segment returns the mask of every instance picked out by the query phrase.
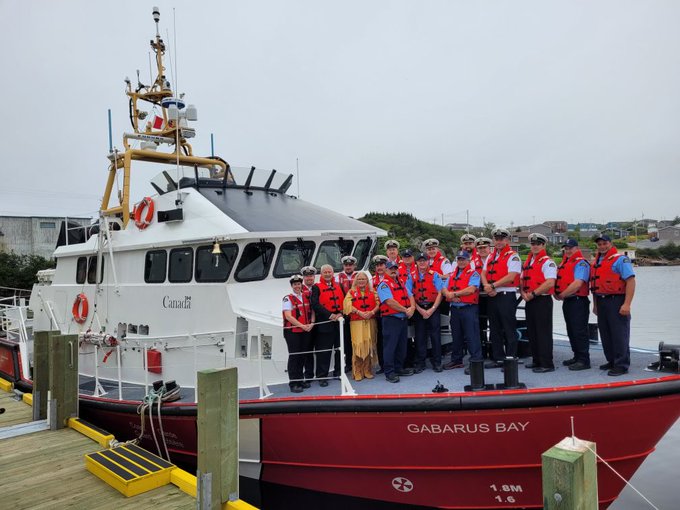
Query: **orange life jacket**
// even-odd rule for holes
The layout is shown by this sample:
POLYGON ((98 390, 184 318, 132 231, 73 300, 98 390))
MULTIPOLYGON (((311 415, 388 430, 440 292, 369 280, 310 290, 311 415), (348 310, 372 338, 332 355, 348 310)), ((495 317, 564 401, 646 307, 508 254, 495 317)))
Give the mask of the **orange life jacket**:
POLYGON ((442 264, 449 260, 438 250, 434 258, 429 260, 430 269, 438 274, 442 275, 442 264))
MULTIPOLYGON (((458 292, 463 290, 470 286, 469 281, 473 274, 478 271, 469 266, 463 270, 456 268, 453 273, 449 276, 447 288, 450 292, 458 292)), ((475 287, 475 292, 469 295, 459 296, 462 303, 469 304, 477 304, 479 300, 479 287, 475 287)), ((447 298, 447 301, 451 302, 451 299, 447 298)))
POLYGON ((405 284, 405 283, 407 281, 409 274, 414 282, 418 271, 416 263, 414 263, 409 267, 402 261, 399 266, 398 271, 398 276, 401 282, 405 284))
POLYGON ((474 248, 471 254, 471 260, 470 267, 474 270, 476 270, 480 275, 483 268, 483 262, 481 257, 478 253, 476 249, 477 248, 474 248))
POLYGON ((319 303, 332 314, 341 313, 342 311, 342 305, 344 297, 342 290, 339 285, 332 281, 329 286, 323 278, 315 285, 319 288, 319 303))
MULTIPOLYGON (((529 254, 525 264, 522 268, 521 278, 522 284, 522 290, 525 292, 531 292, 536 290, 540 285, 546 281, 543 271, 543 265, 552 261, 543 248, 535 257, 533 253, 529 254)), ((554 288, 550 288, 545 294, 548 295, 554 293, 554 288)))
POLYGON ((421 305, 434 303, 439 293, 434 284, 434 270, 429 270, 423 275, 422 279, 419 271, 416 272, 416 276, 413 280, 413 294, 416 302, 421 305))
POLYGON ((590 282, 590 289, 593 294, 607 295, 614 294, 625 294, 626 283, 621 276, 613 271, 613 265, 621 254, 617 252, 617 248, 613 247, 603 256, 598 256, 591 269, 590 282))
MULTIPOLYGON (((295 294, 289 294, 288 298, 292 305, 291 315, 301 323, 303 324, 307 324, 311 323, 311 318, 312 312, 308 294, 303 292, 301 301, 295 294)), ((286 318, 283 312, 283 324, 284 328, 292 328, 291 331, 295 333, 305 332, 302 328, 294 326, 286 318)))
MULTIPOLYGON (((564 256, 561 263, 558 268, 555 286, 555 293, 562 293, 574 280, 574 271, 575 267, 580 261, 585 260, 580 250, 577 250, 572 256, 568 258, 564 256)), ((581 285, 573 295, 583 297, 588 296, 589 291, 588 282, 583 281, 581 285)))
POLYGON ((382 276, 377 274, 373 275, 372 280, 373 288, 377 290, 378 285, 382 282, 386 275, 384 272, 382 276))
MULTIPOLYGON (((371 291, 367 288, 363 294, 360 290, 355 288, 355 289, 349 291, 351 296, 352 306, 357 309, 364 312, 374 310, 377 303, 375 293, 371 291)), ((350 315, 350 321, 359 320, 366 320, 353 311, 350 315)))
MULTIPOLYGON (((511 257, 516 255, 516 253, 510 249, 509 244, 500 251, 497 258, 496 257, 497 250, 495 248, 491 253, 487 261, 486 279, 489 284, 493 284, 500 280, 508 274, 508 262, 511 257)), ((519 273, 510 283, 503 285, 509 287, 519 287, 519 273)))
MULTIPOLYGON (((410 305, 410 299, 406 288, 400 281, 395 281, 390 277, 386 275, 382 283, 388 285, 391 290, 393 299, 403 306, 408 308, 410 305)), ((401 313, 385 303, 380 303, 380 312, 382 316, 387 316, 399 313, 401 313)))

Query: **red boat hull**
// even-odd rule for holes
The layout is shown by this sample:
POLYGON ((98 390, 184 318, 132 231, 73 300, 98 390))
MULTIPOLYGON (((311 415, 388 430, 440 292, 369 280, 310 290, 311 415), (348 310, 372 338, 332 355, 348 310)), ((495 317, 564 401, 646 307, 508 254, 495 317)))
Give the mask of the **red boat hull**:
MULTIPOLYGON (((331 493, 401 503, 447 508, 485 508, 542 507, 541 454, 571 433, 572 416, 577 437, 597 443, 597 453, 628 480, 680 414, 680 394, 635 400, 549 407, 432 412, 341 412, 241 414, 242 420, 258 420, 262 481, 331 493)), ((196 429, 194 416, 170 416, 164 418, 164 427, 173 458, 187 463, 195 463, 196 429)), ((83 416, 122 437, 139 428, 139 417, 122 412, 91 408, 85 399, 80 407, 83 416)), ((617 497, 625 483, 599 462, 598 481, 600 506, 606 506, 617 497)))

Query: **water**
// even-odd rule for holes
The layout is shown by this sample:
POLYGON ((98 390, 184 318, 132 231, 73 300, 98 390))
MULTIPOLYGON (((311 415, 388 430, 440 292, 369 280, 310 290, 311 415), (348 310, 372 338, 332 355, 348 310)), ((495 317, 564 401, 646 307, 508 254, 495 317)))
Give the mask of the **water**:
MULTIPOLYGON (((680 344, 680 280, 680 267, 646 267, 636 269, 636 292, 632 307, 631 344, 636 347, 657 350, 659 341, 680 344)), ((241 478, 241 497, 263 509, 284 509, 296 507, 310 509, 322 508, 328 510, 349 508, 367 510, 409 509, 424 508, 378 502, 365 501, 261 483, 241 478)), ((680 449, 680 420, 670 430, 658 445, 656 450, 645 461, 630 482, 659 509, 679 508, 675 488, 680 486, 680 468, 677 461, 677 453, 680 449)), ((651 508, 631 487, 626 487, 617 500, 610 508, 614 510, 634 510, 651 508)), ((554 311, 554 327, 556 333, 566 334, 560 305, 556 305, 554 311)), ((590 322, 596 322, 596 317, 592 314, 590 322)))

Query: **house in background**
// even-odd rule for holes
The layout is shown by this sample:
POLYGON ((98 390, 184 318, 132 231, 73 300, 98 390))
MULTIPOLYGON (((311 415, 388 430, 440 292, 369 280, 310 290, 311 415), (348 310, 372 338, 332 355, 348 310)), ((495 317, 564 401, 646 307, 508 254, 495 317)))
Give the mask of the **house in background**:
MULTIPOLYGON (((0 252, 13 252, 20 255, 37 255, 48 259, 52 258, 57 242, 61 225, 65 221, 65 217, 44 217, 0 216, 0 252)), ((76 223, 83 226, 90 226, 91 218, 74 218, 68 217, 68 223, 76 223)))

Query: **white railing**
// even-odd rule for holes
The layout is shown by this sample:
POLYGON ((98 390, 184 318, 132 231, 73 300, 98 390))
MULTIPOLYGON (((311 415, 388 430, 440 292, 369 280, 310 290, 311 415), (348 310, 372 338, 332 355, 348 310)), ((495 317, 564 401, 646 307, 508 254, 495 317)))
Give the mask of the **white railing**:
POLYGON ((24 377, 30 378, 29 349, 29 341, 31 338, 28 331, 32 329, 32 323, 27 314, 28 307, 25 298, 21 297, 13 296, 6 298, 0 298, 0 330, 4 332, 7 338, 15 340, 18 342, 24 377))
MULTIPOLYGON (((217 338, 226 335, 233 335, 235 339, 240 335, 250 335, 253 331, 245 331, 237 333, 233 330, 223 330, 195 333, 151 336, 143 335, 128 335, 122 341, 129 342, 136 342, 143 352, 142 364, 137 367, 126 367, 143 369, 145 394, 149 392, 150 383, 147 361, 150 344, 164 342, 163 349, 167 350, 191 348, 193 354, 192 364, 185 364, 181 366, 192 366, 194 377, 194 388, 197 388, 198 358, 198 349, 206 347, 220 347, 225 343, 217 338), (167 340, 182 340, 187 339, 189 344, 177 345, 167 345, 167 340), (207 337, 213 340, 209 343, 201 342, 200 339, 207 337)), ((264 351, 265 345, 264 338, 266 333, 280 334, 280 329, 273 331, 258 326, 257 331, 258 346, 257 361, 259 396, 261 400, 273 395, 269 388, 270 383, 278 384, 282 381, 267 381, 264 372, 263 360, 271 359, 271 355, 265 359, 264 351)), ((356 394, 345 372, 343 319, 339 319, 338 325, 340 332, 340 372, 341 392, 343 396, 356 394)), ((123 399, 123 382, 121 355, 121 341, 118 341, 117 345, 111 348, 116 350, 116 380, 119 400, 123 399)), ((94 343, 94 353, 95 357, 94 366, 94 390, 95 396, 101 396, 106 393, 101 383, 99 371, 99 346, 94 343)), ((332 360, 336 347, 324 350, 316 350, 294 353, 293 355, 304 355, 330 351, 332 360)), ((224 359, 236 362, 244 358, 233 356, 224 359)), ((198 396, 194 390, 194 399, 196 403, 198 396)), ((313 380, 329 379, 326 377, 320 377, 313 380)), ((254 356, 246 356, 252 360, 254 356)))

